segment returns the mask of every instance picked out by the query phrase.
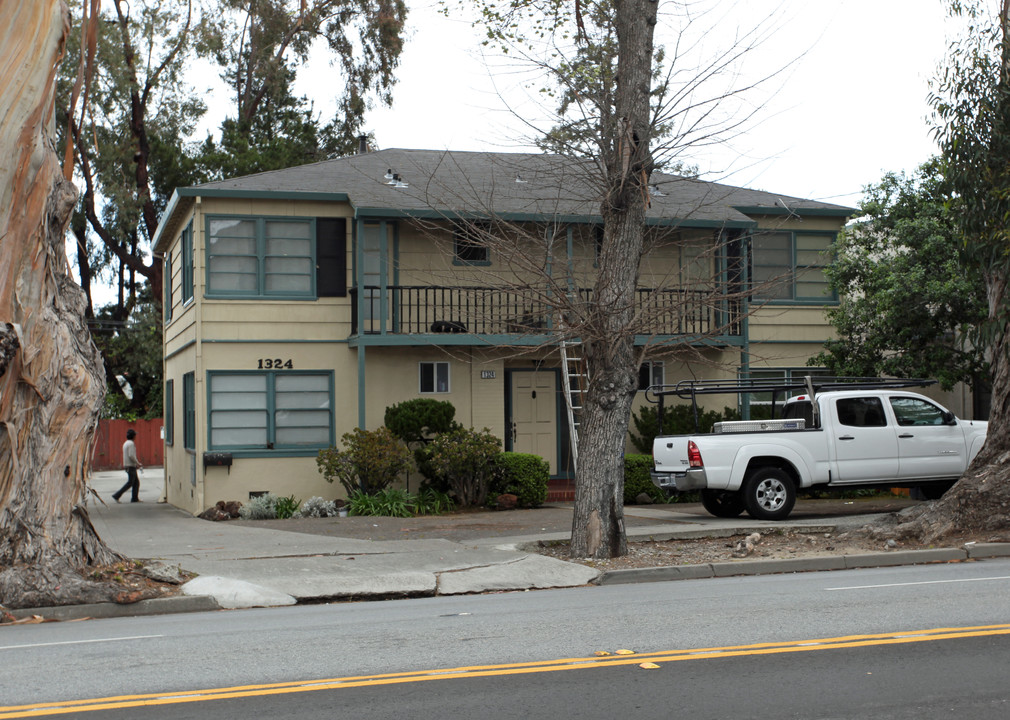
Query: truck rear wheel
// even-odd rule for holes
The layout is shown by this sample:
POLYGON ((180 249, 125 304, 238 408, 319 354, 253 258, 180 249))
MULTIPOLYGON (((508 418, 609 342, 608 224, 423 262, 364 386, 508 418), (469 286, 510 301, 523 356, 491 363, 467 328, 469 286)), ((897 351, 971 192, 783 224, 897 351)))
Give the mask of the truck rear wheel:
POLYGON ((725 518, 732 518, 737 517, 745 510, 745 505, 740 493, 720 490, 707 490, 701 490, 701 498, 702 504, 706 511, 716 517, 725 518))
POLYGON ((759 468, 751 473, 743 484, 742 495, 748 514, 755 519, 773 521, 785 519, 790 513, 795 503, 796 497, 795 483, 788 473, 776 467, 759 468))

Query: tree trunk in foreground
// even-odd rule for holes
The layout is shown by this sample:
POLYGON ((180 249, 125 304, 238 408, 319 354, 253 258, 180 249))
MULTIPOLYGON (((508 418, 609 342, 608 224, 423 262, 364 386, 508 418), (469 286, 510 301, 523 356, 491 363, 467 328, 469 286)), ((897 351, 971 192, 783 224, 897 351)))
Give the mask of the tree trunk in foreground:
POLYGON ((638 360, 634 345, 635 296, 643 251, 648 184, 652 169, 650 96, 652 77, 653 45, 658 3, 653 0, 621 0, 614 3, 614 22, 618 43, 617 86, 611 123, 604 117, 600 143, 606 171, 605 192, 601 203, 604 231, 590 316, 579 323, 590 380, 585 398, 580 430, 571 556, 603 559, 625 555, 627 548, 623 511, 624 452, 632 404, 638 383, 638 360))
POLYGON ((0 604, 9 607, 31 607, 115 599, 116 589, 85 581, 78 571, 90 565, 111 563, 121 559, 100 540, 92 526, 85 505, 91 451, 105 385, 101 360, 84 323, 85 296, 68 275, 64 237, 77 192, 63 176, 53 145, 55 78, 69 19, 61 0, 39 0, 35 2, 0 2, 0 121, 0 604))

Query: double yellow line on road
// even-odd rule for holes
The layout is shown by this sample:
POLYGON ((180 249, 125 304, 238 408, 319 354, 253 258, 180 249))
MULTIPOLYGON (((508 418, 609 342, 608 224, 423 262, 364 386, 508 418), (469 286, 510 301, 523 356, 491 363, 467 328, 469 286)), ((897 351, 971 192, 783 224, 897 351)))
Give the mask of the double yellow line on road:
POLYGON ((0 719, 40 717, 78 712, 120 709, 228 699, 238 699, 262 696, 464 678, 500 676, 633 665, 645 662, 657 664, 672 662, 902 644, 1010 634, 1010 624, 1006 624, 867 635, 855 635, 790 642, 689 649, 630 655, 613 655, 559 659, 547 661, 463 667, 396 673, 241 686, 177 692, 134 695, 0 707, 0 719))

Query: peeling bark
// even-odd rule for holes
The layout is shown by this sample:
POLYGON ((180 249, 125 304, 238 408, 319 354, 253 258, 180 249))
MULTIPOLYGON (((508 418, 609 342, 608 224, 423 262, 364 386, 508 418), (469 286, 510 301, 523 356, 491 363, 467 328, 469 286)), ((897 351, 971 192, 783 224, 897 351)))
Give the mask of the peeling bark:
MULTIPOLYGON (((0 605, 11 607, 78 602, 88 584, 77 573, 88 565, 112 563, 120 558, 103 543, 92 526, 85 505, 90 454, 104 391, 101 357, 92 342, 84 320, 86 299, 69 275, 63 239, 78 192, 63 175, 54 147, 54 83, 69 19, 64 4, 55 0, 29 3, 0 3, 0 95, 0 328, 18 328, 15 347, 8 342, 12 329, 0 333, 0 355, 6 363, 0 382, 0 605)), ((88 599, 116 593, 98 587, 87 593, 88 599)))

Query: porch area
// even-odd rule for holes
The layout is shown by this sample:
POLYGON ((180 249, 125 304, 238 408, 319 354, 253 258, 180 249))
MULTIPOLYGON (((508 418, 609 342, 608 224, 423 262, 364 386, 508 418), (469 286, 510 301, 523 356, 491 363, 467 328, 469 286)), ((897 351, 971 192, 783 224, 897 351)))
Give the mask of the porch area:
MULTIPOLYGON (((532 289, 520 290, 489 287, 427 286, 366 286, 352 289, 352 335, 434 335, 445 334, 518 337, 549 334, 558 326, 559 304, 545 300, 546 293, 532 289)), ((641 335, 678 336, 715 340, 739 337, 742 332, 742 300, 739 296, 727 297, 726 293, 672 288, 638 288, 634 302, 641 335)), ((592 289, 579 288, 576 303, 591 312, 592 289)))

